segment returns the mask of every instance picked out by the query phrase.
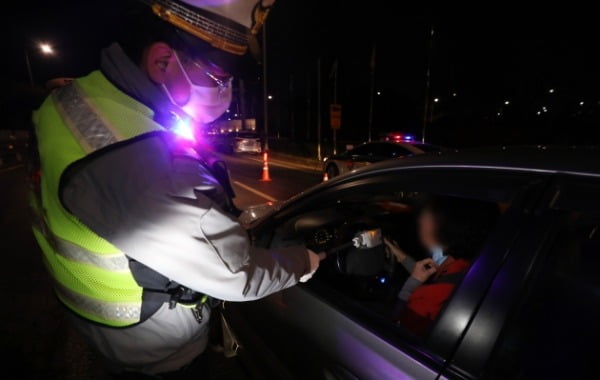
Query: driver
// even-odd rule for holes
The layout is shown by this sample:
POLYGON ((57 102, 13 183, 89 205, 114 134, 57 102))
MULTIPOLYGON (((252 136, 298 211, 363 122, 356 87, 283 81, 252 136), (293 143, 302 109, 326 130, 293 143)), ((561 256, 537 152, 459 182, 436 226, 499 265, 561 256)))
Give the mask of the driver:
POLYGON ((419 214, 417 221, 418 236, 421 244, 430 252, 430 257, 417 261, 407 254, 403 250, 396 242, 388 238, 383 238, 387 249, 410 274, 398 295, 399 303, 395 313, 395 319, 404 326, 419 335, 424 334, 430 327, 444 305, 480 250, 498 215, 498 206, 492 203, 448 197, 436 197, 426 200, 419 214))

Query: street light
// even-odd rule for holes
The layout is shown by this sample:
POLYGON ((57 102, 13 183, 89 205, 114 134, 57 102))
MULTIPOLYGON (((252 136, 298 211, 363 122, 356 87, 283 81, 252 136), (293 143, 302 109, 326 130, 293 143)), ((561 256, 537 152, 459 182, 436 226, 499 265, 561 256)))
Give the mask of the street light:
POLYGON ((272 95, 268 95, 268 98, 267 96, 268 100, 272 100, 273 98, 273 96, 272 95))
MULTIPOLYGON (((29 55, 29 51, 28 47, 25 47, 24 50, 25 61, 29 80, 31 86, 34 86, 34 81, 32 69, 29 55)), ((44 42, 37 45, 43 55, 49 56, 54 55, 55 52, 53 48, 49 43, 44 42)))
POLYGON ((455 92, 453 93, 452 94, 453 97, 457 97, 457 93, 455 92))
POLYGON ((580 101, 579 104, 581 106, 585 105, 584 104, 584 101, 580 101))
POLYGON ((548 92, 551 94, 552 94, 556 91, 552 88, 551 89, 550 88, 548 92))
POLYGON ((432 100, 436 103, 439 102, 439 98, 435 98, 432 100))
POLYGON ((381 94, 381 92, 379 91, 377 91, 377 95, 380 96, 381 94))
POLYGON ((50 44, 46 43, 41 43, 40 42, 39 47, 42 53, 46 55, 50 55, 54 54, 54 50, 52 46, 50 44))
POLYGON ((509 105, 510 103, 510 101, 509 100, 505 100, 504 103, 505 105, 509 105))

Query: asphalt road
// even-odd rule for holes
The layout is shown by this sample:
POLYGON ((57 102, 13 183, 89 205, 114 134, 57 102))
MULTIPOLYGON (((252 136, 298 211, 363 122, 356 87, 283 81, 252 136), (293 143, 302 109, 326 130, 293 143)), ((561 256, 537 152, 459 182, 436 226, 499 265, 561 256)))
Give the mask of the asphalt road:
POLYGON ((231 155, 233 156, 222 155, 223 160, 227 163, 236 195, 235 202, 238 207, 243 208, 252 205, 264 203, 271 201, 285 200, 298 193, 321 182, 322 178, 322 174, 317 172, 304 169, 293 169, 293 164, 285 165, 285 167, 274 164, 269 164, 269 171, 272 182, 264 182, 260 181, 263 165, 261 161, 261 156, 241 155, 231 155))
MULTIPOLYGON (((97 368, 97 359, 78 334, 71 329, 65 319, 65 313, 53 294, 51 281, 43 266, 40 252, 31 233, 27 196, 28 190, 26 168, 22 165, 0 166, 0 249, 2 260, 0 281, 3 298, 0 310, 0 356, 4 374, 18 374, 19 379, 106 379, 107 375, 97 368)), ((321 178, 319 173, 292 169, 271 165, 270 172, 273 182, 261 182, 262 164, 258 157, 244 156, 227 156, 223 159, 228 163, 234 188, 237 194, 236 203, 240 208, 276 200, 283 200, 319 182, 321 178)), ((236 366, 217 357, 217 365, 223 368, 222 374, 230 372, 236 366)), ((236 376, 224 376, 228 378, 240 378, 236 376)), ((208 378, 225 378, 220 376, 208 378)))

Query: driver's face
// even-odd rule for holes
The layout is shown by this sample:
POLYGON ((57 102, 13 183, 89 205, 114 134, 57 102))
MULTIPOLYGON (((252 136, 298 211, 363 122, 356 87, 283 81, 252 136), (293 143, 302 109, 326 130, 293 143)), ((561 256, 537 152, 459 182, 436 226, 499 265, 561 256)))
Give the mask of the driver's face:
POLYGON ((428 210, 423 210, 419 216, 418 221, 418 230, 419 238, 424 247, 431 249, 439 245, 436 235, 437 225, 436 220, 433 214, 428 210))

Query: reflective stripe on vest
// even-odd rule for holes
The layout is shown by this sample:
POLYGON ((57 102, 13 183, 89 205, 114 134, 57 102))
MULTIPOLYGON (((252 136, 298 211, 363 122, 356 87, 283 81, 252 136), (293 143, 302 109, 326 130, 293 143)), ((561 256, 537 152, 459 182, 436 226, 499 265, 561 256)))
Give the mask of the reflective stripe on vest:
POLYGON ((43 216, 39 214, 38 210, 33 210, 33 225, 46 239, 49 245, 60 255, 66 259, 76 262, 90 265, 113 272, 126 272, 130 270, 128 259, 121 253, 110 255, 105 254, 99 255, 84 248, 76 244, 56 236, 51 233, 43 216))
POLYGON ((55 291, 62 302, 70 309, 82 317, 108 326, 125 327, 141 322, 142 297, 143 291, 131 273, 128 257, 110 242, 97 235, 63 207, 60 198, 60 182, 63 174, 72 164, 105 147, 150 132, 164 130, 152 120, 152 114, 139 103, 119 91, 99 72, 95 72, 86 77, 78 79, 68 86, 55 90, 34 115, 34 120, 39 140, 38 147, 42 161, 42 196, 35 206, 34 233, 44 253, 45 263, 55 280, 55 291))
POLYGON ((52 95, 60 113, 68 127, 87 154, 119 141, 123 140, 123 136, 107 122, 103 120, 95 106, 89 101, 77 83, 73 82, 72 84, 65 86, 54 91, 52 95))
POLYGON ((112 322, 116 325, 126 325, 136 323, 140 321, 141 309, 141 304, 137 303, 109 303, 91 298, 79 293, 73 291, 56 282, 55 289, 58 297, 67 305, 75 308, 79 311, 90 315, 96 318, 99 317, 106 321, 112 322))

